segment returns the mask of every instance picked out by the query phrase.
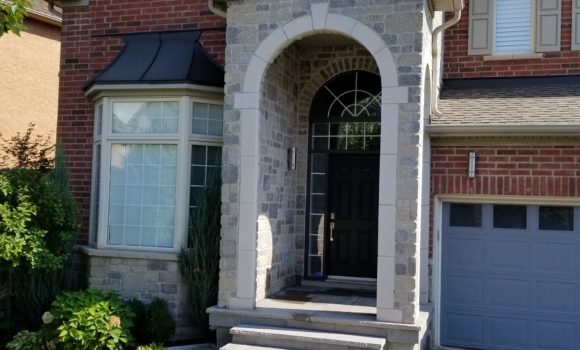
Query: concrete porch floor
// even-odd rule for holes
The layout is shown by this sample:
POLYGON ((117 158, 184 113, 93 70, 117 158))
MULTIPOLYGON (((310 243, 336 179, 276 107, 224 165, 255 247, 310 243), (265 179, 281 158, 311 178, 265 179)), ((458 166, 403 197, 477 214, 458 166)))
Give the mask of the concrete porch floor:
POLYGON ((327 333, 330 338, 335 334, 355 335, 375 337, 386 339, 391 349, 415 350, 421 348, 419 344, 425 343, 431 311, 429 305, 424 305, 415 324, 407 324, 376 321, 376 292, 368 289, 345 289, 335 286, 306 286, 302 285, 288 288, 257 303, 255 309, 235 309, 223 308, 215 306, 208 309, 210 316, 210 324, 218 331, 218 345, 222 346, 233 341, 230 329, 240 326, 284 329, 300 331, 311 331, 327 333))
POLYGON ((376 293, 372 291, 358 290, 350 290, 344 289, 307 286, 294 286, 286 289, 257 303, 255 308, 274 309, 283 309, 288 311, 319 312, 331 312, 364 315, 376 315, 376 293))

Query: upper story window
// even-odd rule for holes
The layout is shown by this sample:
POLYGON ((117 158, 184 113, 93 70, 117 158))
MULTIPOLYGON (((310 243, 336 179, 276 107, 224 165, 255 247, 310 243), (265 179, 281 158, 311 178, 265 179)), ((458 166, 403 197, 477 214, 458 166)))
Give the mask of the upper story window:
POLYGON ((190 209, 195 205, 197 196, 207 184, 209 176, 221 167, 221 148, 223 117, 223 108, 220 101, 203 100, 187 96, 152 98, 103 98, 96 105, 95 126, 94 165, 91 219, 91 244, 100 248, 114 248, 165 251, 175 251, 183 245, 190 217, 190 209))
POLYGON ((469 7, 469 45, 468 50, 470 55, 517 55, 556 51, 560 51, 561 23, 561 0, 471 0, 469 7))

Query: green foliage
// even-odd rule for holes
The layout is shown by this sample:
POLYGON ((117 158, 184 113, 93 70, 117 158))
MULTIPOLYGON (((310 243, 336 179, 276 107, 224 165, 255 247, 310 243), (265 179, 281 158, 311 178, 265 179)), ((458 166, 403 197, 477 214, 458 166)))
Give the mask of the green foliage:
POLYGON ((37 350, 45 348, 45 343, 40 333, 38 332, 30 332, 25 330, 16 334, 11 342, 8 343, 6 347, 9 350, 37 350))
POLYGON ((189 313, 192 323, 203 336, 210 336, 209 319, 206 311, 207 307, 217 304, 219 276, 219 256, 221 208, 221 178, 219 172, 209 175, 208 186, 197 202, 191 218, 188 237, 190 246, 182 249, 179 256, 179 266, 180 272, 187 285, 189 313))
POLYGON ((35 124, 30 123, 24 134, 17 133, 16 135, 8 139, 6 139, 0 135, 0 150, 2 153, 0 156, 0 168, 12 167, 22 169, 35 169, 45 172, 51 169, 54 161, 52 155, 55 150, 55 146, 49 136, 33 135, 35 124))
POLYGON ((76 292, 68 292, 58 296, 52 306, 51 312, 54 317, 54 322, 58 335, 59 347, 65 350, 90 350, 107 349, 112 350, 124 348, 132 343, 130 332, 133 322, 134 315, 127 303, 122 300, 115 292, 103 292, 89 289, 84 291, 76 292))
POLYGON ((2 169, 0 173, 0 269, 17 267, 22 264, 29 266, 33 269, 42 268, 50 270, 62 268, 67 259, 79 226, 78 212, 73 199, 68 191, 63 190, 61 180, 52 173, 41 173, 36 170, 18 169, 2 169))
POLYGON ((6 2, 0 1, 0 37, 7 32, 12 32, 18 34, 24 27, 23 22, 26 15, 26 8, 31 8, 31 4, 29 0, 10 0, 6 2))
POLYGON ((31 141, 32 125, 22 137, 13 138, 11 143, 3 139, 4 143, 0 147, 0 164, 5 167, 9 155, 29 153, 36 156, 9 162, 26 168, 0 169, 0 348, 18 329, 37 329, 40 325, 39 315, 49 308, 56 295, 63 290, 69 290, 77 287, 72 269, 72 250, 80 224, 79 214, 74 200, 68 188, 68 173, 64 164, 64 158, 58 148, 53 170, 45 168, 54 162, 49 157, 50 147, 41 142, 31 141))
POLYGON ((160 343, 166 343, 175 332, 175 322, 172 317, 165 300, 158 298, 154 298, 148 305, 138 300, 134 299, 128 302, 132 310, 135 314, 135 320, 132 332, 137 344, 160 343))

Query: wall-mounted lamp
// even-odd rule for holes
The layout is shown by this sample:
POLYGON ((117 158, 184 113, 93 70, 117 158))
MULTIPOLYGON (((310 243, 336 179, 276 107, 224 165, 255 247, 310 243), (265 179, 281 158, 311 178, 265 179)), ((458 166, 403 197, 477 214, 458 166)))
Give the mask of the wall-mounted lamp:
POLYGON ((296 170, 296 156, 297 150, 296 152, 296 147, 292 147, 288 149, 288 156, 287 160, 288 164, 288 170, 296 170))
POLYGON ((474 152, 469 152, 468 163, 468 177, 473 178, 475 177, 476 171, 476 153, 474 152))

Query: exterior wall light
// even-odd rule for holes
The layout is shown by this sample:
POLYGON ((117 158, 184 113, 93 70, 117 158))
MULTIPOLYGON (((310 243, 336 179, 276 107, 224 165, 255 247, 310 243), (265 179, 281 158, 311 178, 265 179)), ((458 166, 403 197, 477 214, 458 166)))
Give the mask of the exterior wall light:
POLYGON ((476 153, 472 151, 473 152, 469 152, 468 161, 468 177, 470 178, 474 178, 476 174, 476 153))
POLYGON ((288 156, 287 160, 288 164, 288 170, 296 170, 296 155, 297 151, 296 147, 292 147, 288 149, 288 156))

